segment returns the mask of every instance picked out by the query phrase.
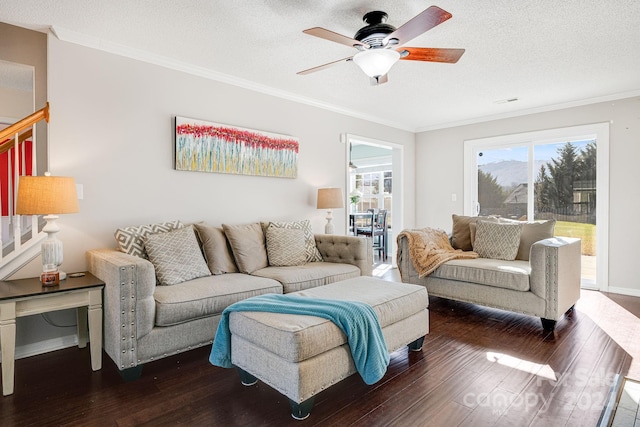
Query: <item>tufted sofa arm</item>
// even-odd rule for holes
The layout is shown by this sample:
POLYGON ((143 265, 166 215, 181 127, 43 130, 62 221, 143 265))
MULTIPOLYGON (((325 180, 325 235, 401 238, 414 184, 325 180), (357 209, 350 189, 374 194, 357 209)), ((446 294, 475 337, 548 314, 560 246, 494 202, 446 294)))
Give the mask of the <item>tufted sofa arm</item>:
POLYGON ((87 252, 87 262, 89 270, 92 274, 105 282, 104 295, 104 349, 116 363, 120 370, 136 366, 138 358, 136 344, 138 339, 150 333, 154 325, 155 313, 155 302, 153 296, 156 285, 155 271, 152 264, 147 260, 112 249, 95 249, 87 252))
POLYGON ((556 319, 573 306, 580 296, 581 258, 581 240, 576 238, 562 237, 554 237, 538 241, 533 244, 530 251, 530 262, 531 268, 530 283, 531 291, 545 301, 545 313, 543 317, 547 319, 556 319))
POLYGON ((315 234, 316 245, 325 262, 330 262, 350 264, 357 266, 361 271, 362 276, 372 276, 373 256, 373 252, 370 240, 365 237, 350 236, 323 234, 315 234))

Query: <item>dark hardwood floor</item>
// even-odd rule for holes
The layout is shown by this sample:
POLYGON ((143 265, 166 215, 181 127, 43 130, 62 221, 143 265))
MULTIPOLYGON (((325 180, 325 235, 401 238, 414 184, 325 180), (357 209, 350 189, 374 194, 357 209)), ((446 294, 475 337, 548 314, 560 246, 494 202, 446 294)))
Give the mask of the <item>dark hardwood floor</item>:
MULTIPOLYGON (((394 353, 386 375, 379 383, 367 387, 357 374, 318 394, 311 416, 303 422, 291 418, 286 398, 262 383, 249 387, 242 386, 235 370, 212 367, 208 362, 209 346, 147 364, 140 380, 124 383, 111 360, 103 354, 103 369, 97 372, 91 372, 89 349, 70 348, 15 361, 15 394, 0 398, 0 426, 156 426, 171 425, 208 426, 315 425, 340 426, 351 425, 510 426, 596 426, 615 374, 640 378, 640 298, 584 290, 573 314, 559 321, 554 335, 542 334, 539 319, 432 297, 430 303, 430 331, 422 351, 408 353, 405 348, 394 353)), ((385 279, 398 280, 397 271, 378 266, 377 273, 385 279)))

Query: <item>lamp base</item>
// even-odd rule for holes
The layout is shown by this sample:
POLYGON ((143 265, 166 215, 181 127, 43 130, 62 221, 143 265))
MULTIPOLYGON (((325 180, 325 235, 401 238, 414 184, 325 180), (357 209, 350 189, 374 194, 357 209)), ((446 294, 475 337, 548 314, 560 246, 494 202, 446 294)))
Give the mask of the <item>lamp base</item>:
POLYGON ((327 223, 325 226, 325 234, 333 234, 334 232, 334 226, 332 222, 333 217, 332 216, 332 210, 330 209, 326 211, 328 212, 326 217, 327 223))
POLYGON ((325 226, 325 234, 334 234, 335 229, 331 219, 328 219, 328 221, 326 225, 325 226))

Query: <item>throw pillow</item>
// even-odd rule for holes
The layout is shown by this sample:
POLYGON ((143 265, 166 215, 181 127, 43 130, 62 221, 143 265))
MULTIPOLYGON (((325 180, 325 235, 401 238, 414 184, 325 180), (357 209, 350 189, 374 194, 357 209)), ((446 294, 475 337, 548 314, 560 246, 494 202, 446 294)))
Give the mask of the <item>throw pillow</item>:
POLYGON ((212 274, 217 275, 227 273, 237 273, 238 269, 234 260, 232 250, 222 228, 209 225, 202 223, 197 223, 195 227, 197 235, 201 242, 206 262, 212 274))
POLYGON ((263 228, 266 232, 267 227, 272 225, 278 228, 295 229, 299 229, 303 231, 304 235, 305 249, 305 262, 316 262, 323 261, 322 257, 317 248, 315 238, 312 229, 311 224, 309 220, 300 220, 302 221, 282 222, 277 222, 263 223, 263 228))
POLYGON ((464 251, 471 251, 472 249, 469 225, 477 220, 477 217, 461 216, 454 214, 453 213, 452 218, 453 223, 452 228, 451 244, 454 249, 460 249, 464 251))
POLYGON ((514 260, 518 252, 520 241, 520 237, 523 224, 519 223, 499 223, 481 220, 476 221, 476 235, 473 249, 480 257, 485 258, 508 260, 514 260))
POLYGON ((144 245, 144 240, 149 234, 168 232, 177 229, 182 228, 183 224, 178 220, 176 221, 168 222, 144 225, 140 226, 133 226, 118 228, 114 234, 120 251, 132 255, 147 259, 148 257, 144 245))
POLYGON ((276 266, 298 266, 306 263, 305 244, 305 236, 303 230, 294 228, 283 228, 277 227, 272 224, 267 228, 266 235, 266 243, 269 265, 276 266))
POLYGON ((174 285, 188 280, 211 275, 198 244, 192 225, 169 232, 153 234, 146 236, 144 245, 150 261, 154 266, 157 279, 160 285, 174 285))
MULTIPOLYGON (((472 247, 474 246, 476 231, 477 223, 472 221, 469 225, 470 233, 470 238, 472 247)), ((498 217, 488 216, 486 217, 477 217, 480 219, 484 221, 497 222, 501 222, 498 217)))
MULTIPOLYGON (((529 259, 531 246, 536 242, 544 239, 553 237, 556 221, 557 220, 553 219, 551 220, 536 222, 519 222, 523 224, 518 252, 515 259, 528 261, 529 259)), ((514 222, 511 220, 501 219, 501 222, 514 222)))
POLYGON ((250 274, 257 270, 268 266, 268 261, 264 235, 261 225, 257 223, 242 225, 232 225, 222 224, 223 229, 231 247, 236 264, 240 272, 250 274))
POLYGON ((483 217, 469 216, 464 216, 453 214, 452 217, 453 222, 452 229, 451 244, 454 249, 460 249, 464 251, 472 251, 473 247, 472 224, 475 224, 478 219, 498 222, 496 218, 492 216, 483 217))

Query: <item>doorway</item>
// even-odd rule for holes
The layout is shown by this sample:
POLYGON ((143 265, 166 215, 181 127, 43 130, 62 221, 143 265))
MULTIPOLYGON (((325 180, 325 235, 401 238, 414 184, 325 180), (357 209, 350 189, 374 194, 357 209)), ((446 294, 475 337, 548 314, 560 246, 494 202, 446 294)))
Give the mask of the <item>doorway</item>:
POLYGON ((366 221, 366 217, 358 219, 359 215, 371 210, 377 211, 383 208, 386 212, 386 259, 381 252, 374 251, 375 274, 383 274, 385 269, 389 269, 395 267, 395 236, 402 228, 402 187, 401 170, 402 146, 395 144, 354 135, 346 135, 347 162, 346 203, 346 214, 347 234, 355 234, 353 223, 357 226, 359 221, 366 221))

